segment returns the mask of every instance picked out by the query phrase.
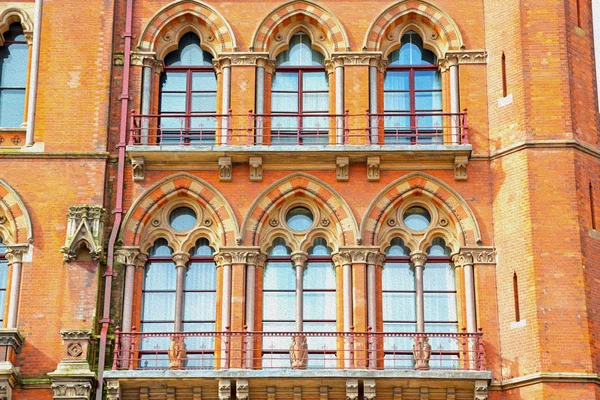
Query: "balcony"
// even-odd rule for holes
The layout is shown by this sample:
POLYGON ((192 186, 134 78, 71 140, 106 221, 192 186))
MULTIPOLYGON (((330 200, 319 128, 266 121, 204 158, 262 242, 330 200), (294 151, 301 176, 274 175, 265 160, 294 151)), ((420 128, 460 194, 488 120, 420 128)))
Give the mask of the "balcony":
POLYGON ((132 333, 117 333, 112 370, 156 371, 161 370, 215 371, 222 372, 232 369, 281 372, 285 370, 291 371, 316 370, 320 371, 353 370, 389 371, 405 372, 412 371, 485 371, 485 358, 481 333, 388 333, 324 332, 228 332, 224 332, 132 333))
POLYGON ((471 150, 468 140, 467 113, 445 113, 349 114, 292 114, 288 113, 255 114, 251 111, 247 114, 177 114, 131 115, 127 150, 131 156, 142 156, 149 162, 187 161, 192 162, 216 162, 219 157, 225 155, 232 157, 233 162, 247 162, 249 154, 263 156, 266 162, 289 162, 289 152, 293 151, 296 158, 312 163, 334 162, 336 155, 350 156, 350 161, 364 161, 368 155, 383 156, 382 162, 416 161, 421 165, 428 164, 453 163, 456 156, 469 157, 471 150))

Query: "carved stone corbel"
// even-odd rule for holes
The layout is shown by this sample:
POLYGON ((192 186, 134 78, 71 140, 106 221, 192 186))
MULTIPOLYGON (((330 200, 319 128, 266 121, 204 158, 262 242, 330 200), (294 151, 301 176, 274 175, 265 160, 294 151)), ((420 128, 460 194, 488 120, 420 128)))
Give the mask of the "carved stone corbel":
POLYGON ((469 161, 468 156, 456 156, 454 162, 454 176, 455 180, 467 180, 467 168, 469 161))
POLYGON ((358 380, 356 379, 347 379, 346 382, 346 400, 358 400, 359 393, 359 389, 358 380))
POLYGON ((263 166, 262 157, 249 157, 250 173, 250 181, 259 182, 263 180, 263 166))
POLYGON ((134 157, 132 157, 132 177, 134 182, 138 182, 146 180, 145 179, 145 162, 144 157, 138 156, 134 157))
POLYGON ((219 180, 224 182, 228 182, 232 181, 232 162, 231 157, 221 157, 218 159, 219 171, 219 180))
POLYGON ((218 383, 218 392, 219 400, 231 400, 231 381, 226 379, 220 379, 218 383))
POLYGON ((99 206, 94 206, 85 205, 81 206, 70 206, 68 214, 67 232, 65 244, 60 251, 65 254, 64 260, 68 262, 76 259, 78 251, 84 246, 88 249, 90 255, 93 260, 99 260, 103 254, 103 232, 105 217, 105 209, 99 206))
POLYGON ((236 382, 236 394, 237 400, 248 400, 249 396, 249 387, 248 380, 244 379, 237 379, 236 382))
POLYGON ((337 157, 336 160, 336 180, 339 181, 348 181, 349 179, 349 157, 337 157))
POLYGON ((376 385, 375 380, 369 379, 370 380, 365 380, 363 381, 364 389, 364 400, 375 400, 376 396, 376 385))
POLYGON ((120 400, 121 398, 121 393, 119 381, 115 380, 107 380, 105 383, 107 395, 107 400, 120 400))
POLYGON ((474 392, 474 400, 488 400, 488 382, 486 381, 475 381, 474 392))
POLYGON ((378 156, 374 156, 372 157, 367 157, 367 181, 379 181, 380 177, 380 157, 378 156))

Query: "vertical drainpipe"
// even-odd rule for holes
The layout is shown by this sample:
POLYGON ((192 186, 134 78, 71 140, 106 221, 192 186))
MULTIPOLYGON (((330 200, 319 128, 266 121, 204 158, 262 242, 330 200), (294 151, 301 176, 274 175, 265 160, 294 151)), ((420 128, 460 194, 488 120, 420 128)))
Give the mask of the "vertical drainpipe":
POLYGON ((35 116, 37 92, 38 78, 41 28, 43 0, 35 0, 33 42, 31 66, 29 85, 28 114, 27 119, 26 142, 26 146, 33 146, 34 142, 34 132, 35 116))
POLYGON ((110 309, 112 285, 114 254, 115 246, 123 216, 123 203, 124 181, 126 140, 130 93, 129 92, 131 60, 132 34, 133 0, 127 0, 126 7, 126 22, 125 31, 123 35, 124 41, 124 60, 122 82, 122 93, 119 99, 121 100, 120 122, 119 141, 117 146, 118 150, 118 163, 115 207, 113 211, 115 216, 108 245, 107 256, 107 263, 105 275, 105 287, 104 294, 103 315, 100 321, 102 325, 100 336, 98 363, 98 386, 96 392, 96 400, 102 400, 103 390, 103 376, 106 352, 107 336, 110 323, 110 309))

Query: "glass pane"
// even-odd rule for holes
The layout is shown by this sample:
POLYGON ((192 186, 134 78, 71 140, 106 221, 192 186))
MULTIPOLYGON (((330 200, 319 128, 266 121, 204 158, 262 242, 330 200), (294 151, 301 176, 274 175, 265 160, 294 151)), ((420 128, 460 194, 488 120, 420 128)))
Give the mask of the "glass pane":
POLYGON ((168 245, 168 243, 165 239, 161 238, 156 240, 154 245, 149 251, 150 256, 158 256, 156 257, 170 256, 172 253, 172 251, 168 245))
POLYGON ((335 292, 304 292, 303 297, 303 319, 308 320, 336 320, 336 296, 335 292))
POLYGON ((192 72, 192 91, 217 91, 217 82, 216 78, 215 73, 211 71, 212 72, 192 72))
POLYGON ((186 292, 184 295, 184 308, 183 319, 187 321, 214 321, 216 318, 216 294, 213 292, 186 292))
POLYGON ((187 73, 183 72, 164 72, 161 77, 161 91, 186 91, 187 85, 187 73))
POLYGON ((328 90, 328 82, 327 75, 325 71, 321 72, 303 72, 303 91, 324 91, 328 90))
POLYGON ((214 253, 214 249, 211 248, 208 240, 204 238, 197 240, 196 246, 191 252, 192 256, 212 256, 214 253))
POLYGON ((451 252, 449 248, 447 248, 443 239, 439 238, 435 238, 432 242, 432 246, 428 249, 427 253, 432 256, 449 256, 451 252))
POLYGON ((175 293, 173 292, 163 293, 165 292, 153 293, 143 293, 143 301, 142 320, 147 321, 169 321, 174 320, 175 312, 175 293))
MULTIPOLYGON (((302 131, 306 133, 305 131, 309 131, 313 138, 322 138, 323 141, 316 140, 315 143, 328 143, 329 123, 329 118, 324 116, 320 117, 302 117, 302 131)), ((304 138, 303 143, 308 143, 304 138)), ((303 137, 307 137, 304 134, 303 137)))
POLYGON ((213 58, 211 54, 201 49, 199 37, 190 31, 182 37, 179 42, 179 48, 166 56, 164 62, 166 66, 212 66, 212 60, 213 58))
POLYGON ((424 268, 423 277, 424 290, 445 291, 455 291, 455 273, 453 268, 447 263, 427 263, 424 268))
MULTIPOLYGON (((7 288, 8 270, 8 262, 5 260, 0 260, 0 290, 4 290, 7 288)), ((1 312, 4 308, 0 304, 0 310, 1 312)))
POLYGON ((416 231, 420 231, 426 229, 429 225, 431 221, 431 216, 429 212, 425 209, 421 207, 411 207, 405 211, 403 218, 403 222, 408 228, 416 231))
POLYGON ((303 111, 308 112, 318 112, 327 113, 329 105, 328 104, 328 93, 303 93, 303 111))
POLYGON ((25 90, 15 89, 5 89, 0 91, 0 127, 19 127, 23 122, 25 98, 25 90))
POLYGON ((272 91, 298 91, 298 72, 276 72, 273 77, 272 87, 272 91))
POLYGON ((431 110, 441 110, 442 106, 441 101, 441 92, 415 92, 415 109, 418 110, 428 111, 431 110))
POLYGON ((211 138, 214 142, 214 133, 216 129, 216 122, 217 122, 215 117, 190 117, 189 119, 192 136, 192 139, 199 139, 201 134, 203 139, 211 138), (209 136, 205 136, 205 134, 209 136))
MULTIPOLYGON (((146 337, 141 339, 140 348, 142 350, 146 350, 150 353, 168 350, 170 343, 170 339, 168 335, 163 337, 146 337)), ((146 356, 142 356, 142 361, 140 365, 143 368, 150 368, 160 366, 165 368, 168 364, 168 358, 166 354, 158 354, 154 353, 146 356), (166 364, 162 365, 165 359, 166 356, 166 364), (162 361, 157 362, 157 358, 162 361)), ((167 323, 142 323, 141 332, 173 332, 174 324, 171 322, 167 323)))
POLYGON ((394 257, 403 256, 409 256, 409 250, 405 247, 403 242, 401 238, 395 238, 391 240, 390 245, 391 246, 386 249, 386 254, 389 256, 396 256, 394 257))
POLYGON ((160 107, 162 112, 171 112, 186 113, 186 97, 185 93, 161 93, 161 103, 160 107))
POLYGON ((424 301, 425 321, 457 321, 456 308, 456 294, 452 293, 424 293, 424 301))
POLYGON ((294 230, 298 231, 302 231, 308 228, 312 225, 313 221, 313 215, 311 211, 306 208, 302 207, 296 207, 287 212, 286 218, 286 222, 289 227, 294 230))
MULTIPOLYGON (((413 348, 414 340, 412 336, 401 336, 397 337, 389 336, 384 338, 383 348, 385 355, 384 364, 385 368, 405 368, 412 369, 414 364, 413 357, 413 348)), ((416 332, 416 325, 414 324, 384 323, 383 328, 384 332, 397 333, 411 333, 416 332)))
POLYGON ((438 71, 415 71, 414 76, 415 90, 441 90, 441 82, 440 75, 438 71))
POLYGON ((276 64, 279 66, 319 66, 324 65, 324 56, 320 53, 312 49, 311 42, 309 36, 301 32, 292 36, 289 45, 289 49, 282 52, 276 57, 276 64))
POLYGON ((383 302, 383 317, 384 321, 416 321, 416 306, 415 299, 416 295, 413 293, 395 293, 385 292, 382 294, 383 302))
POLYGON ((216 267, 214 263, 204 263, 192 262, 187 269, 185 280, 185 290, 216 290, 216 267))
POLYGON ((277 238, 273 240, 273 245, 269 250, 269 255, 276 256, 280 256, 289 255, 291 254, 291 250, 286 246, 286 243, 284 239, 281 238, 277 238))
MULTIPOLYGON (((309 368, 335 368, 336 364, 336 359, 335 350, 337 350, 337 339, 335 336, 329 337, 308 337, 307 340, 309 351, 309 368)), ((311 323, 304 323, 304 332, 336 332, 336 322, 319 322, 311 323)))
POLYGON ((144 290, 175 290, 176 286, 176 268, 173 262, 158 262, 154 261, 148 263, 146 267, 144 285, 144 290))
POLYGON ((295 278, 295 271, 292 262, 269 262, 266 267, 264 273, 263 290, 274 290, 278 289, 282 290, 295 290, 296 281, 295 278))
MULTIPOLYGON (((272 93, 272 112, 277 112, 298 113, 298 93, 272 93)), ((297 122, 297 117, 292 117, 293 120, 297 122)))
POLYGON ((397 263, 387 262, 384 267, 382 273, 382 289, 384 290, 415 291, 415 280, 413 271, 408 263, 397 263))
POLYGON ((28 58, 28 44, 16 44, 0 47, 0 87, 24 88, 26 85, 26 81, 28 58))
POLYGON ((410 93, 400 92, 385 92, 384 95, 384 110, 392 112, 397 111, 401 111, 410 112, 410 93))
POLYGON ((186 231, 192 228, 196 224, 197 218, 195 211, 188 207, 178 207, 170 213, 169 218, 169 223, 174 230, 181 231, 186 231))
POLYGON ((216 93, 193 93, 192 96, 191 112, 211 112, 216 113, 216 93))
POLYGON ((294 136, 289 137, 285 137, 279 136, 279 132, 289 132, 291 131, 296 132, 298 129, 298 117, 272 117, 272 128, 271 132, 272 138, 271 137, 272 142, 290 143, 297 143, 297 138, 294 136))
POLYGON ((295 303, 295 292, 263 292, 263 320, 295 321, 295 311, 296 307, 295 303))
POLYGON ((407 71, 387 71, 385 75, 384 84, 384 90, 410 90, 410 73, 407 71))
POLYGON ((331 262, 326 262, 318 263, 314 262, 310 262, 305 269, 304 276, 304 289, 336 289, 335 274, 335 270, 331 262))

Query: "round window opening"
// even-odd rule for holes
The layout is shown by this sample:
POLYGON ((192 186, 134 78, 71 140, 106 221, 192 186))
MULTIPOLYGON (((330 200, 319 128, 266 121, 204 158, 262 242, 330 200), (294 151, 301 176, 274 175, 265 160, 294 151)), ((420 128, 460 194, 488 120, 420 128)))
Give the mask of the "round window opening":
POLYGON ((430 225, 431 221, 431 216, 429 212, 424 207, 414 206, 416 207, 411 207, 405 211, 404 216, 404 224, 410 229, 417 231, 421 231, 425 229, 430 225))
POLYGON ((296 207, 290 210, 289 210, 286 216, 286 222, 288 226, 292 229, 296 231, 302 231, 307 229, 313 224, 314 218, 312 212, 308 209, 304 207, 296 207))
POLYGON ((179 207, 172 211, 169 217, 169 223, 172 228, 178 231, 185 231, 190 229, 195 226, 197 220, 197 216, 194 210, 188 207, 179 207))

